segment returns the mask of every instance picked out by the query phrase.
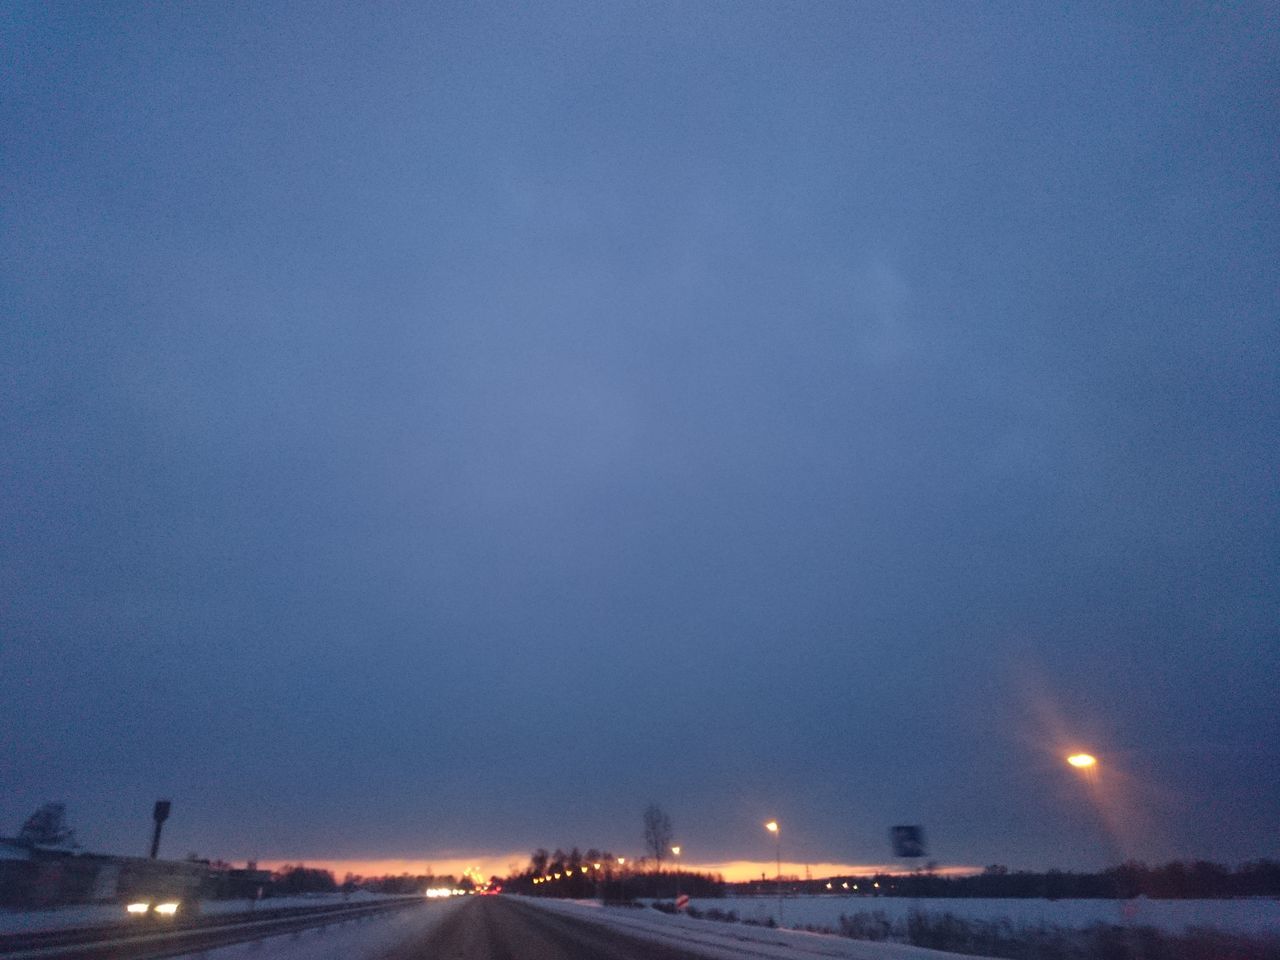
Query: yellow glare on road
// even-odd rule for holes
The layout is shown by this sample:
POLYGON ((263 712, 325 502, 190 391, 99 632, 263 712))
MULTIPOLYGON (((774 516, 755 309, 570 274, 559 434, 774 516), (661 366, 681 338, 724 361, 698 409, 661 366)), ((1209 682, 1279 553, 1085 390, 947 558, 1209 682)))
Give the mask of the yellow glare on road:
POLYGON ((1081 769, 1089 768, 1095 766, 1097 761, 1095 757, 1086 753, 1080 753, 1071 755, 1067 758, 1067 762, 1074 767, 1081 769))

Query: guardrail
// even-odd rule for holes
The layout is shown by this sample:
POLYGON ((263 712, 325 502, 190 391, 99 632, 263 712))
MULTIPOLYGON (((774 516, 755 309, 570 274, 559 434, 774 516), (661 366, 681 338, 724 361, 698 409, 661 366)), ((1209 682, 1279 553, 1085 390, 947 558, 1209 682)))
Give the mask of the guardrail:
POLYGON ((370 916, 423 903, 421 898, 394 899, 354 905, 265 909, 244 913, 194 917, 178 921, 134 921, 103 927, 65 929, 26 933, 0 935, 0 956, 8 960, 152 960, 211 949, 370 916))

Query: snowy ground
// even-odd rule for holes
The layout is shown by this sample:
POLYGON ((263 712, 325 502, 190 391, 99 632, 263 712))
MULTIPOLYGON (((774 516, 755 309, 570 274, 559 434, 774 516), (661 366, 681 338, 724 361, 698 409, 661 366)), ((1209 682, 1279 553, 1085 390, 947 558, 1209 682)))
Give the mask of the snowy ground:
MULTIPOLYGON (((632 937, 694 951, 712 960, 867 960, 950 960, 961 955, 907 945, 852 940, 841 937, 789 930, 781 930, 672 916, 649 909, 602 907, 594 901, 570 901, 534 898, 526 901, 539 907, 602 924, 632 937)), ((965 960, 983 960, 969 955, 965 960)))
MULTIPOLYGON (((690 949, 711 960, 951 960, 959 955, 903 945, 865 942, 794 931, 782 931, 732 924, 723 924, 666 915, 649 909, 601 908, 597 903, 528 899, 535 906, 604 925, 630 937, 690 949)), ((422 908, 397 911, 383 917, 249 943, 191 955, 178 960, 375 960, 400 943, 428 935, 461 902, 455 901, 425 902, 422 908)))
MULTIPOLYGON (((15 911, 0 908, 0 933, 27 932, 55 929, 101 926, 124 922, 127 918, 120 903, 105 904, 86 904, 43 910, 15 911)), ((266 899, 257 902, 260 909, 268 909, 368 902, 385 898, 377 895, 358 892, 349 896, 329 894, 266 899)), ((202 914, 238 913, 254 909, 254 900, 208 900, 201 903, 202 914)))
MULTIPOLYGON (((1214 928, 1221 931, 1247 935, 1280 935, 1280 899, 1220 900, 1084 900, 923 898, 915 899, 888 897, 873 898, 816 896, 788 898, 783 903, 783 920, 786 926, 811 924, 837 928, 840 915, 882 911, 890 921, 906 917, 912 909, 934 914, 948 913, 965 919, 982 920, 1010 919, 1015 925, 1043 922, 1069 928, 1082 928, 1097 923, 1147 925, 1171 933, 1182 933, 1189 926, 1214 928)), ((690 904, 702 910, 736 911, 741 920, 778 920, 778 900, 773 898, 694 899, 690 904)))
POLYGON ((460 904, 460 900, 423 900, 420 908, 407 907, 375 916, 241 944, 190 954, 174 960, 373 960, 406 940, 424 937, 460 904))

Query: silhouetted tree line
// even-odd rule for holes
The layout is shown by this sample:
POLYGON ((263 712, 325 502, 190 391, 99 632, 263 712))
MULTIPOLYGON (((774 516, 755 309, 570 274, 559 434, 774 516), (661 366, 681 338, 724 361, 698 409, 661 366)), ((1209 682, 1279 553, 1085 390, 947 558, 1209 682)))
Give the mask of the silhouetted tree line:
POLYGON ((308 893, 324 893, 335 892, 338 888, 332 871, 316 868, 309 868, 302 865, 290 865, 286 864, 272 874, 272 893, 276 896, 287 896, 308 893))
POLYGON ((619 864, 611 851, 590 848, 584 853, 574 846, 568 853, 559 848, 551 853, 542 848, 534 851, 525 870, 502 881, 504 891, 539 896, 575 899, 602 898, 610 902, 626 901, 641 897, 672 897, 678 881, 680 891, 694 897, 720 897, 724 895, 724 882, 721 876, 684 871, 657 872, 646 869, 647 862, 619 864))
MULTIPOLYGON (((1202 860, 1191 862, 1174 861, 1156 867, 1133 861, 1094 874, 1052 870, 1044 872, 1012 871, 1002 865, 990 865, 981 874, 965 876, 940 876, 931 867, 911 874, 882 874, 816 881, 784 880, 783 891, 796 894, 847 894, 855 896, 887 896, 963 898, 1125 899, 1143 895, 1155 899, 1205 899, 1280 895, 1280 862, 1266 860, 1250 861, 1235 869, 1202 860)), ((737 886, 738 892, 763 895, 776 894, 776 883, 770 879, 737 886)))
POLYGON ((426 889, 435 888, 466 889, 472 886, 471 880, 465 877, 461 883, 454 876, 414 875, 404 873, 399 875, 388 875, 376 877, 365 877, 348 874, 343 884, 343 891, 353 891, 358 889, 381 894, 400 895, 422 894, 426 889))

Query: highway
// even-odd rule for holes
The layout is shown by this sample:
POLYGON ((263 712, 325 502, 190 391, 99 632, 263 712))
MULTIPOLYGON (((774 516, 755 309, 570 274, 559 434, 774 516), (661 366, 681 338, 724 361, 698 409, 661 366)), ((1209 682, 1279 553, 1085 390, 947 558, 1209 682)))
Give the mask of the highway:
POLYGON ((544 910, 511 898, 499 896, 473 898, 463 904, 437 927, 419 940, 405 943, 386 956, 384 960, 694 960, 701 955, 648 941, 634 939, 609 928, 544 910))

